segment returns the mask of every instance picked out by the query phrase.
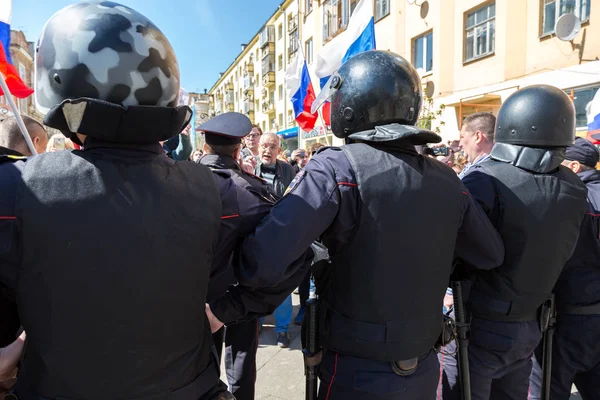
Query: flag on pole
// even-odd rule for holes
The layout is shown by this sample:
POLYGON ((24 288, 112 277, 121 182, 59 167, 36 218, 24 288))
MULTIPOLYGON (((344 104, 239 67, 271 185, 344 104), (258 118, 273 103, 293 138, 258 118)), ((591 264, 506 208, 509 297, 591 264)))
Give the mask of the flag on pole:
POLYGON ((586 111, 588 127, 587 139, 591 141, 595 144, 600 144, 600 88, 596 93, 591 102, 588 103, 586 107, 586 111))
POLYGON ((285 72, 285 83, 288 95, 292 103, 295 119, 302 130, 309 131, 313 129, 318 118, 318 113, 310 114, 311 106, 315 98, 315 94, 304 56, 301 51, 298 53, 285 72))
MULTIPOLYGON (((10 23, 12 12, 12 0, 0 0, 0 72, 4 75, 7 86, 11 94, 18 98, 25 98, 29 96, 33 93, 33 89, 26 86, 13 64, 10 54, 10 23)), ((3 91, 0 88, 0 95, 4 95, 3 91)))
MULTIPOLYGON (((321 90, 333 73, 339 69, 343 63, 355 55, 365 51, 376 49, 374 20, 373 9, 374 11, 373 0, 360 0, 356 6, 351 16, 346 30, 341 38, 341 41, 332 46, 327 47, 317 56, 315 73, 319 77, 321 90)), ((328 102, 323 105, 322 114, 326 124, 330 126, 330 103, 328 102)))

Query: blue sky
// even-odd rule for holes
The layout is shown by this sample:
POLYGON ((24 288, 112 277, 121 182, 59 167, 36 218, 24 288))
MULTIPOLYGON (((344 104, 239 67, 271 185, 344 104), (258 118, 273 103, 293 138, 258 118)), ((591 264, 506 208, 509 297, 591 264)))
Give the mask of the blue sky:
MULTIPOLYGON (((282 0, 117 0, 117 2, 135 9, 145 15, 159 27, 170 41, 177 55, 180 66, 182 85, 186 90, 202 92, 204 88, 210 89, 219 77, 219 72, 224 72, 241 50, 241 44, 249 42, 252 37, 277 8, 282 0)), ((24 31, 28 40, 36 42, 45 21, 57 11, 78 0, 12 0, 13 7, 11 28, 24 31)))

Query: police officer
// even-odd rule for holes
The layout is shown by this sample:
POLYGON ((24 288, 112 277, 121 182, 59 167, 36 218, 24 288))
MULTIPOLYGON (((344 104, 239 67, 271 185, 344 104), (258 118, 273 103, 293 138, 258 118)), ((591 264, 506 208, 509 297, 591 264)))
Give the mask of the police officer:
MULTIPOLYGON (((578 137, 567 150, 563 165, 575 172, 588 188, 588 210, 583 221, 578 242, 573 254, 567 263, 555 287, 558 315, 553 345, 551 385, 550 397, 554 400, 569 400, 573 383, 577 386, 579 393, 584 400, 600 400, 600 266, 598 262, 600 254, 600 172, 594 168, 599 160, 598 150, 592 143, 585 139, 578 137)), ((540 400, 541 392, 542 372, 540 364, 542 359, 541 346, 536 349, 531 380, 531 400, 540 400)))
MULTIPOLYGON (((587 207, 585 186, 572 171, 561 165, 565 158, 565 148, 572 144, 575 137, 575 109, 569 97, 559 89, 546 85, 535 85, 519 90, 507 98, 498 113, 495 131, 495 141, 489 160, 473 165, 463 179, 464 184, 482 206, 504 239, 506 251, 503 265, 497 269, 479 272, 473 277, 468 306, 472 317, 470 329, 469 356, 472 399, 526 399, 532 363, 531 357, 542 336, 539 318, 540 308, 549 297, 563 267, 573 252, 579 233, 579 229, 587 207)), ((458 391, 444 390, 444 400, 458 398, 458 391)), ((456 381, 457 369, 445 369, 451 381, 456 381)))
POLYGON ((179 70, 173 50, 165 36, 151 21, 131 8, 111 2, 81 2, 59 11, 46 23, 37 46, 35 98, 38 109, 47 113, 43 122, 84 147, 83 151, 54 152, 0 165, 2 204, 0 225, 0 278, 16 287, 20 318, 27 334, 26 349, 15 391, 20 400, 63 399, 212 399, 220 388, 215 354, 208 322, 204 314, 211 263, 220 225, 221 206, 219 190, 209 169, 194 163, 178 163, 166 157, 158 142, 177 135, 190 121, 191 109, 176 106, 179 88, 179 70))
MULTIPOLYGON (((245 115, 235 112, 229 112, 212 118, 199 127, 205 134, 204 156, 200 159, 200 163, 209 167, 213 172, 220 189, 222 205, 221 225, 213 265, 209 287, 208 301, 211 301, 226 292, 230 285, 237 283, 231 260, 234 253, 247 235, 251 233, 276 202, 276 198, 265 181, 253 175, 243 172, 237 161, 241 148, 241 141, 252 129, 251 121, 245 115)), ((251 400, 255 399, 256 355, 258 344, 258 319, 253 319, 231 325, 216 332, 213 336, 217 350, 220 356, 225 341, 225 361, 228 381, 232 392, 238 400, 251 400)))
MULTIPOLYGON (((422 104, 421 83, 416 70, 403 57, 387 51, 368 51, 350 58, 332 78, 322 98, 331 97, 331 124, 334 134, 352 143, 342 147, 321 149, 291 183, 285 196, 277 203, 263 223, 244 241, 241 262, 250 271, 258 271, 263 287, 276 286, 299 270, 304 278, 306 272, 289 265, 319 236, 328 249, 332 261, 326 277, 317 278, 317 288, 321 298, 321 342, 326 351, 320 368, 319 399, 392 399, 430 400, 434 398, 439 375, 439 365, 433 348, 442 330, 442 301, 456 254, 472 266, 489 270, 502 263, 504 248, 499 236, 452 170, 438 161, 418 154, 413 145, 441 141, 439 135, 415 127, 422 104)), ((240 285, 212 303, 209 316, 213 328, 240 317, 244 311, 237 300, 252 293, 240 285)))

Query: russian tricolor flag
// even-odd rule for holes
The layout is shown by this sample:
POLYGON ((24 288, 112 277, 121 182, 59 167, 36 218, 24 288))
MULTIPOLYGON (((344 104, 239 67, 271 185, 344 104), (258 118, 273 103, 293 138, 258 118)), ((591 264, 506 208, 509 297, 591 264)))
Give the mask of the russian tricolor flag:
POLYGON ((310 114, 311 106, 316 97, 310 77, 304 56, 300 50, 297 55, 286 70, 285 77, 285 82, 288 95, 292 103, 296 121, 301 129, 305 131, 309 131, 313 129, 318 118, 318 113, 310 114))
MULTIPOLYGON (((11 94, 18 98, 25 98, 29 96, 33 93, 32 89, 26 86, 16 69, 12 64, 10 53, 10 23, 12 11, 12 0, 0 0, 0 71, 3 75, 7 85, 11 94)), ((4 94, 0 88, 0 95, 4 95, 4 94)))
MULTIPOLYGON (((315 73, 320 78, 320 88, 322 89, 329 79, 332 74, 340 68, 342 64, 355 55, 365 51, 376 49, 374 18, 373 12, 374 8, 372 0, 360 0, 353 12, 346 30, 343 34, 342 41, 334 46, 326 46, 324 50, 317 56, 315 73)), ((323 105, 322 114, 326 124, 330 126, 330 104, 328 102, 323 105)))
POLYGON ((587 139, 591 141, 595 144, 600 143, 599 138, 600 140, 600 89, 599 89, 590 103, 587 105, 586 109, 588 128, 587 139))

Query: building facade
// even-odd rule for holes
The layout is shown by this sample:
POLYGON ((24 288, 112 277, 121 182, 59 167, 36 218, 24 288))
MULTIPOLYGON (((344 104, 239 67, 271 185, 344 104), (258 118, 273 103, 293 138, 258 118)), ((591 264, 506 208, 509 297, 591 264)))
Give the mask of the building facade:
MULTIPOLYGON (((28 42, 22 31, 11 30, 11 39, 10 52, 13 64, 20 76, 27 86, 33 88, 34 82, 34 54, 35 46, 33 42, 28 42)), ((36 110, 33 95, 23 99, 19 99, 13 96, 14 101, 21 114, 27 115, 39 121, 43 121, 43 115, 36 110)), ((13 115, 5 96, 0 96, 0 119, 4 119, 8 115, 13 115)))
MULTIPOLYGON (((515 91, 525 86, 544 83, 556 86, 566 91, 574 101, 577 112, 578 135, 585 136, 587 132, 586 108, 600 86, 600 23, 594 23, 595 10, 600 10, 588 0, 373 0, 377 49, 393 51, 410 60, 421 76, 424 93, 433 99, 433 109, 443 109, 441 116, 432 122, 432 129, 438 128, 445 140, 457 139, 462 122, 468 115, 480 111, 496 113, 504 100, 515 91), (554 31, 556 22, 560 16, 569 12, 581 20, 581 30, 571 42, 559 39, 554 31)), ((303 51, 317 93, 319 81, 314 73, 316 57, 332 47, 340 45, 348 22, 358 0, 288 0, 283 2, 218 80, 209 93, 214 96, 214 110, 216 114, 226 111, 243 111, 265 131, 279 132, 292 148, 296 145, 304 148, 317 141, 332 145, 342 144, 321 122, 312 132, 299 131, 294 121, 291 103, 285 90, 284 73, 286 67, 298 51, 303 51)))

